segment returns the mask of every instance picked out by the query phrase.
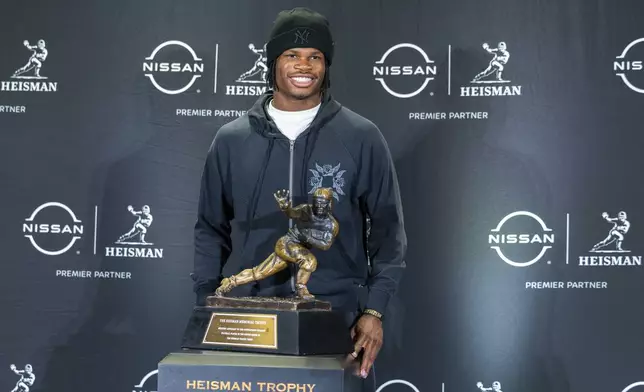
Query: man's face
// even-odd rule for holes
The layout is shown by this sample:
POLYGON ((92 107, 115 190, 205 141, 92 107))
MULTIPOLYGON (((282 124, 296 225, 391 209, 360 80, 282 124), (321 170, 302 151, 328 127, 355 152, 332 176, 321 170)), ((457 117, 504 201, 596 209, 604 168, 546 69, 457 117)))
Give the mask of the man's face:
POLYGON ((276 82, 278 91, 290 98, 301 100, 309 98, 320 93, 321 87, 325 73, 325 61, 323 53, 316 49, 312 48, 294 48, 285 51, 277 58, 276 65, 276 82))
POLYGON ((313 200, 313 211, 316 216, 322 216, 326 215, 329 209, 329 202, 327 199, 320 197, 315 197, 313 200))

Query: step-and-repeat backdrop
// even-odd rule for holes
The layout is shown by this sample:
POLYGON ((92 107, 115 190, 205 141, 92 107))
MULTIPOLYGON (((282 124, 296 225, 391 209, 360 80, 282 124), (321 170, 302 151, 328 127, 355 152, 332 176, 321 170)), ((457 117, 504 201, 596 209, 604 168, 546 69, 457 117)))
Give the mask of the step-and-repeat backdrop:
POLYGON ((343 1, 169 1, 12 1, 4 1, 0 15, 0 248, 0 390, 123 392, 156 391, 156 363, 177 348, 194 300, 191 279, 194 225, 200 176, 208 147, 219 127, 243 114, 266 88, 265 39, 278 11, 305 4, 328 16, 337 42, 331 88, 339 102, 377 123, 388 141, 399 174, 409 245, 406 275, 386 317, 385 345, 376 364, 378 391, 466 392, 471 391, 644 392, 644 316, 641 303, 644 293, 644 184, 638 174, 644 165, 642 116, 644 100, 644 3, 578 0, 545 2, 361 0, 343 1), (137 213, 149 214, 152 223, 142 234, 137 213))

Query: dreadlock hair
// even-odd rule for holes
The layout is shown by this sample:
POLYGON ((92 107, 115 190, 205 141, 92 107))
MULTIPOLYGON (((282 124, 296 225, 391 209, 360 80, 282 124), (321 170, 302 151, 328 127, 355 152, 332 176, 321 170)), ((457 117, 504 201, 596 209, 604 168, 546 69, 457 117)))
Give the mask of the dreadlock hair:
MULTIPOLYGON (((268 87, 274 91, 278 91, 276 80, 276 65, 277 59, 268 64, 268 71, 266 76, 268 87)), ((330 74, 330 66, 327 60, 325 58, 325 74, 322 82, 321 89, 321 93, 326 92, 331 87, 330 74)))

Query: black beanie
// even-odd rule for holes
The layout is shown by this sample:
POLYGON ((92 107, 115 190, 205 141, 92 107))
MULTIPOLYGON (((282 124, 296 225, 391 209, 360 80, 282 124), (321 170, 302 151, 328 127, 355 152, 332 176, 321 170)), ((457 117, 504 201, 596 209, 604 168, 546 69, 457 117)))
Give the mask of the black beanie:
POLYGON ((324 55, 328 64, 331 65, 334 49, 334 44, 328 21, 324 16, 310 9, 302 7, 298 7, 291 10, 281 11, 276 18, 267 43, 267 63, 270 64, 286 50, 293 48, 304 48, 308 47, 315 48, 321 51, 324 55))

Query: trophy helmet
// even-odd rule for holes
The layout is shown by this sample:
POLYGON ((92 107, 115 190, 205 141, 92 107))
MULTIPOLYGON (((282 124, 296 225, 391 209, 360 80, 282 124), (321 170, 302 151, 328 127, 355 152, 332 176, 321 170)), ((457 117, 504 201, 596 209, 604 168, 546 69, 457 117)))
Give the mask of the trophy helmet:
POLYGON ((333 190, 330 188, 318 188, 314 191, 313 196, 315 198, 323 198, 332 201, 333 197, 333 190))
POLYGON ((325 208, 327 212, 331 212, 330 211, 333 207, 333 189, 329 188, 317 188, 314 192, 313 194, 314 204, 316 199, 321 199, 325 201, 326 201, 327 206, 325 208))

